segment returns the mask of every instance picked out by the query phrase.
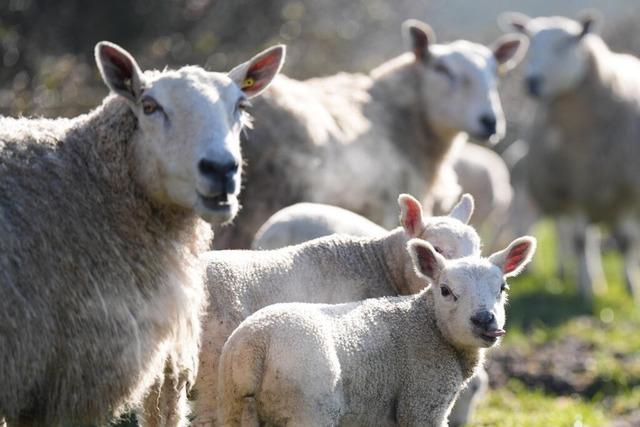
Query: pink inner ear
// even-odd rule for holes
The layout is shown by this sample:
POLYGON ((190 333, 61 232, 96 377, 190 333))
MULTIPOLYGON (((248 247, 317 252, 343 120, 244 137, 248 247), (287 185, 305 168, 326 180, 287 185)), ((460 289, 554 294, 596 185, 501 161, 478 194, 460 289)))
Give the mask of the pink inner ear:
POLYGON ((110 46, 102 46, 102 53, 111 63, 115 65, 120 78, 130 78, 133 73, 133 66, 126 56, 122 55, 119 51, 114 48, 110 46))
POLYGON ((412 200, 409 199, 404 202, 406 208, 402 223, 403 227, 415 236, 421 225, 420 207, 412 200))
POLYGON ((261 90, 270 81, 270 77, 274 75, 276 72, 280 62, 280 54, 273 53, 268 55, 252 64, 247 72, 247 77, 253 78, 255 82, 248 90, 252 91, 252 92, 261 90))
POLYGON ((515 270, 520 264, 525 257, 527 251, 529 247, 529 243, 520 243, 511 249, 507 256, 507 258, 503 268, 503 273, 509 273, 515 270))
POLYGON ((420 270, 422 273, 431 278, 434 278, 436 267, 437 261, 432 251, 427 248, 420 245, 416 247, 416 252, 420 270))

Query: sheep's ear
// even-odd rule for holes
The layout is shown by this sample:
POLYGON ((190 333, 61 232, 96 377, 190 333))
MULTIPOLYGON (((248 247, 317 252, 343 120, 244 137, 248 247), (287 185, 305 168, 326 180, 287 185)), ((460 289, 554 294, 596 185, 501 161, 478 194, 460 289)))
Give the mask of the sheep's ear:
POLYGON ((449 216, 462 222, 468 224, 474 210, 474 199, 472 195, 468 193, 462 195, 460 200, 452 209, 449 214, 449 216))
POLYGON ((598 11, 594 9, 589 9, 581 12, 579 14, 578 20, 582 27, 582 29, 578 37, 579 39, 583 37, 588 34, 597 32, 599 26, 602 20, 602 14, 598 11))
POLYGON ((524 236, 516 239, 505 249, 495 253, 489 257, 489 261, 500 268, 505 277, 517 276, 526 266, 531 261, 536 249, 536 238, 529 236, 524 236))
POLYGON ((110 42, 102 41, 97 44, 95 48, 95 56, 96 62, 104 82, 113 92, 128 99, 133 102, 137 102, 143 90, 143 78, 141 70, 133 57, 125 50, 119 46, 110 42))
POLYGON ((229 77, 236 83, 249 98, 257 96, 267 88, 283 66, 286 54, 286 45, 276 45, 265 50, 256 55, 248 61, 237 66, 228 73, 229 77))
POLYGON ((402 25, 402 29, 403 37, 410 51, 413 52, 417 60, 424 61, 429 58, 429 46, 435 42, 435 34, 429 25, 421 21, 413 19, 408 19, 402 25))
POLYGON ((435 282, 442 271, 445 267, 445 258, 437 252, 429 242, 419 239, 413 238, 407 244, 407 249, 412 259, 414 268, 418 276, 425 278, 430 282, 435 282))
POLYGON ((490 47, 499 66, 499 72, 505 72, 511 70, 521 61, 525 54, 528 47, 528 40, 521 35, 512 33, 510 34, 506 34, 497 39, 490 47))
POLYGON ((410 237, 418 237, 421 233, 423 229, 423 212, 420 202, 410 195, 408 194, 401 194, 398 198, 398 202, 400 209, 400 223, 410 237))
POLYGON ((524 14, 517 12, 506 12, 498 15, 498 24, 501 29, 506 32, 515 31, 523 34, 527 34, 527 25, 531 19, 531 18, 524 14))

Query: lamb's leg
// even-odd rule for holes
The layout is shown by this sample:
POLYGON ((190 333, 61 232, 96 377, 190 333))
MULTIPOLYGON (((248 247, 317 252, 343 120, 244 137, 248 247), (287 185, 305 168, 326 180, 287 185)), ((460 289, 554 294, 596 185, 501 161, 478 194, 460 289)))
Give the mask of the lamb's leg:
POLYGON ((465 388, 460 391, 451 411, 448 418, 450 427, 457 427, 467 425, 472 418, 476 407, 479 402, 486 393, 488 388, 488 376, 486 371, 483 367, 479 367, 474 376, 470 379, 465 388))
POLYGON ((630 217, 625 217, 620 222, 616 228, 616 240, 617 240, 624 258, 624 275, 627 288, 633 297, 636 303, 640 304, 640 226, 636 218, 630 217))
POLYGON ((195 385, 196 389, 196 398, 194 404, 194 411, 195 417, 191 424, 194 427, 212 427, 216 425, 217 415, 218 368, 222 344, 216 346, 213 341, 209 342, 205 336, 200 358, 200 366, 198 372, 198 378, 195 385))

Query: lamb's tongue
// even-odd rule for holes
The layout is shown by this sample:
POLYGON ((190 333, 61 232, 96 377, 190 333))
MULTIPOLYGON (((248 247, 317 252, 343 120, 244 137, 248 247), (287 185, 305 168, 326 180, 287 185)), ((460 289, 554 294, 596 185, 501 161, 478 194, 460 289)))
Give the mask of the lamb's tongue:
POLYGON ((506 334, 506 331, 502 329, 493 329, 495 330, 491 330, 484 332, 484 335, 491 337, 500 337, 506 334))

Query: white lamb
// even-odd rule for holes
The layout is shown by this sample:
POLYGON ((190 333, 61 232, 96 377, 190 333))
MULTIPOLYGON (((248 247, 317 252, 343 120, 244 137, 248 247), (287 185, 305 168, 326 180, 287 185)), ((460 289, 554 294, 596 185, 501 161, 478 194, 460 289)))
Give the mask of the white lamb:
POLYGON ((386 228, 395 227, 397 218, 391 200, 399 193, 413 194, 426 202, 425 209, 431 214, 430 195, 444 160, 471 135, 482 140, 500 139, 504 132, 505 120, 497 90, 498 74, 516 64, 527 42, 519 35, 504 36, 489 47, 461 40, 445 44, 436 44, 432 29, 421 21, 409 20, 402 27, 410 51, 387 62, 367 74, 341 74, 302 81, 281 77, 275 80, 269 91, 255 103, 254 114, 258 121, 243 143, 243 154, 247 160, 245 196, 242 209, 232 226, 216 231, 215 246, 222 249, 248 248, 259 227, 276 211, 299 202, 318 202, 341 207, 364 216, 386 228))
POLYGON ((485 349, 494 346, 504 334, 506 291, 506 278, 517 275, 531 259, 536 245, 534 237, 521 237, 512 242, 507 248, 486 258, 472 257, 453 260, 446 260, 427 242, 413 238, 407 245, 419 277, 433 285, 416 295, 382 298, 337 305, 294 303, 272 305, 250 316, 237 328, 225 344, 220 362, 219 407, 223 426, 293 425, 300 426, 443 426, 458 392, 483 362, 485 349))
POLYGON ((201 257, 206 267, 206 280, 209 293, 209 303, 203 325, 202 346, 198 379, 196 385, 195 426, 212 425, 215 421, 218 362, 224 342, 244 319, 258 310, 271 304, 283 302, 312 302, 337 303, 360 300, 372 297, 413 294, 422 289, 426 283, 414 274, 412 263, 406 249, 406 242, 413 237, 428 240, 447 258, 480 255, 480 241, 474 229, 466 224, 474 206, 470 197, 464 197, 448 216, 423 219, 421 205, 409 195, 401 195, 398 200, 401 210, 401 227, 378 237, 361 238, 336 235, 277 250, 267 251, 230 250, 208 252, 201 257))
POLYGON ((101 424, 144 401, 141 419, 147 425, 185 425, 186 392, 196 377, 201 315, 205 295, 196 256, 211 243, 210 223, 216 225, 231 220, 237 211, 241 164, 239 136, 245 116, 242 110, 247 99, 260 93, 281 67, 285 47, 271 48, 227 73, 209 72, 194 66, 171 70, 142 72, 133 57, 116 45, 103 42, 95 46, 96 61, 104 81, 113 93, 96 110, 72 119, 26 119, 0 118, 0 419, 12 426, 46 426, 101 424))
POLYGON ((544 213, 564 218, 562 231, 567 230, 580 259, 579 283, 581 292, 587 299, 603 289, 604 281, 600 258, 600 249, 593 233, 588 233, 588 225, 601 222, 612 227, 619 239, 625 260, 625 275, 628 287, 640 304, 640 173, 637 162, 640 156, 640 60, 632 56, 612 52, 594 30, 598 22, 594 14, 585 14, 577 21, 562 17, 544 17, 531 19, 521 14, 512 13, 501 17, 502 24, 527 35, 531 46, 526 60, 525 79, 528 93, 538 100, 538 110, 533 124, 528 155, 528 181, 531 194, 544 213))

